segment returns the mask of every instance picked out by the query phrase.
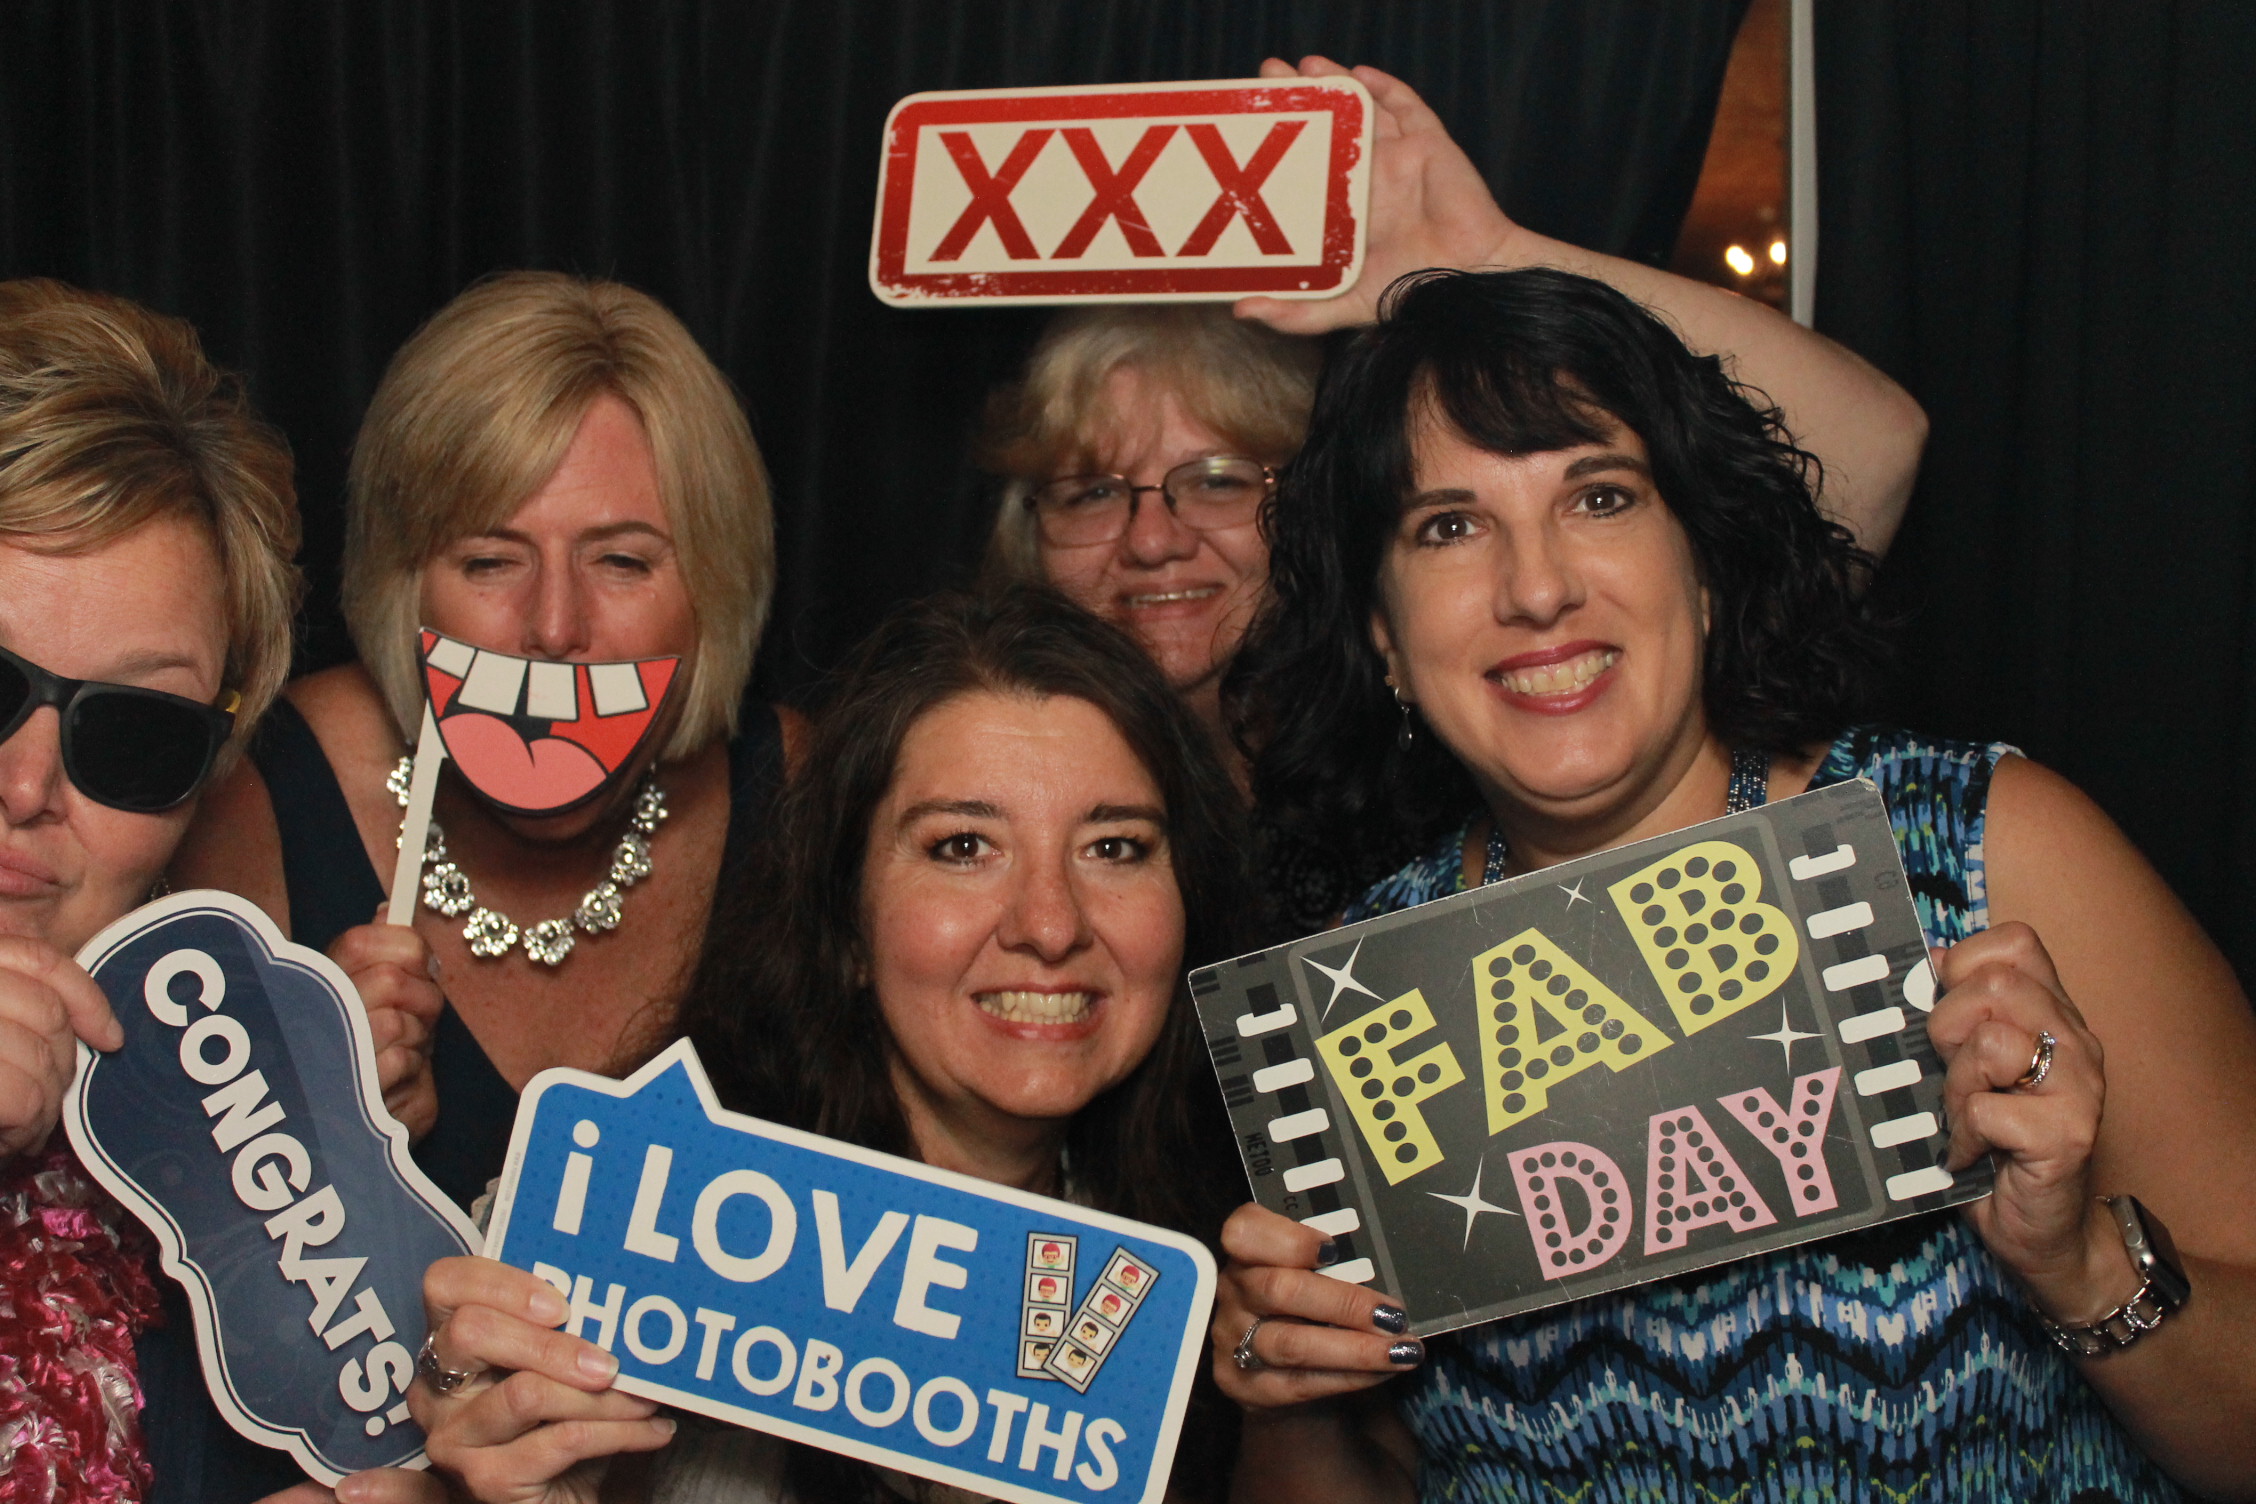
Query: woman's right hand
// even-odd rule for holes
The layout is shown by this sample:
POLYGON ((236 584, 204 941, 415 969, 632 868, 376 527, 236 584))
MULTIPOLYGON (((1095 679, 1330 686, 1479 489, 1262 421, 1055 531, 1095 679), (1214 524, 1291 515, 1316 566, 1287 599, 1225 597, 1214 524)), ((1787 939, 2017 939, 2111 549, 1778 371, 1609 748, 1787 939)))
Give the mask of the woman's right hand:
POLYGON ((96 1049, 115 1050, 123 1044, 123 1032, 98 984, 73 960, 41 941, 24 937, 0 936, 0 1160, 42 1150, 56 1123, 77 1066, 76 1042, 82 1039, 96 1049))
POLYGON ((1251 1202, 1239 1208, 1223 1227, 1222 1242, 1229 1259, 1220 1281, 1213 1325, 1214 1373, 1223 1392, 1240 1405, 1257 1411, 1358 1392, 1416 1367, 1424 1358, 1423 1344, 1406 1336, 1406 1313, 1383 1296, 1316 1271, 1327 1242, 1319 1232, 1251 1202), (1258 1321, 1250 1347, 1257 1366, 1241 1367, 1236 1357, 1239 1344, 1258 1321))
POLYGON ((440 1368, 473 1375, 452 1395, 442 1395, 420 1374, 408 1393, 411 1411, 425 1431, 429 1458, 476 1500, 547 1504, 595 1504, 609 1456, 660 1449, 672 1438, 675 1422, 654 1416, 655 1404, 611 1389, 618 1362, 600 1347, 558 1330, 569 1310, 563 1296, 539 1277, 486 1258, 459 1257, 436 1261, 425 1274, 424 1289, 433 1356, 440 1368))
POLYGON ((433 1035, 444 1001, 437 983, 437 964, 425 940, 411 927, 383 923, 381 910, 377 922, 345 929, 330 945, 328 955, 350 979, 362 1000, 376 1054, 379 1082, 387 1108, 408 1129, 411 1140, 421 1140, 435 1125, 438 1107, 431 1057, 433 1035))

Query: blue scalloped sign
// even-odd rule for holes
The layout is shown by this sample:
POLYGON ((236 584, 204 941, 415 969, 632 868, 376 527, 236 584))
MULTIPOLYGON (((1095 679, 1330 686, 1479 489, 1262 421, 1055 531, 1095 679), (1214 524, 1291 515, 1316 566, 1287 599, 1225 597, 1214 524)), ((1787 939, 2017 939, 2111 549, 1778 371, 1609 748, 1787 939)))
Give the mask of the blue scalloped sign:
POLYGON ((693 1048, 683 1040, 623 1082, 563 1068, 536 1075, 523 1097, 485 1251, 546 1278, 571 1302, 567 1327, 619 1356, 619 1389, 989 1496, 1029 1504, 1161 1499, 1213 1303, 1215 1264, 1200 1243, 1169 1231, 727 1112, 719 1107, 693 1048))
POLYGON ((88 943, 78 957, 107 995, 126 1036, 117 1052, 81 1051, 63 1122, 83 1163, 159 1239, 165 1271, 187 1290, 206 1382, 221 1413, 244 1437, 291 1453, 310 1475, 330 1483, 366 1467, 423 1465, 423 1439, 403 1400, 424 1331, 421 1276, 434 1259, 470 1252, 477 1234, 465 1216, 411 1161, 407 1132, 383 1107, 366 1017, 349 979, 323 955, 285 940, 261 910, 235 895, 200 890, 167 897, 133 912, 88 943))

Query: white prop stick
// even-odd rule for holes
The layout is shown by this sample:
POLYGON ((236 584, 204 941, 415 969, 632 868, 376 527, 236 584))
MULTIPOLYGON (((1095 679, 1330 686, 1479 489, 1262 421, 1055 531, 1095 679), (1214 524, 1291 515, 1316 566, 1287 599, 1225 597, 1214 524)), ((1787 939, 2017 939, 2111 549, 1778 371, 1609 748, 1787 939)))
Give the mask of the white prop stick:
POLYGON ((425 856, 433 801, 439 771, 446 755, 433 712, 426 702, 410 783, 408 803, 401 829, 399 854, 391 886, 387 923, 400 926, 411 925, 425 856))

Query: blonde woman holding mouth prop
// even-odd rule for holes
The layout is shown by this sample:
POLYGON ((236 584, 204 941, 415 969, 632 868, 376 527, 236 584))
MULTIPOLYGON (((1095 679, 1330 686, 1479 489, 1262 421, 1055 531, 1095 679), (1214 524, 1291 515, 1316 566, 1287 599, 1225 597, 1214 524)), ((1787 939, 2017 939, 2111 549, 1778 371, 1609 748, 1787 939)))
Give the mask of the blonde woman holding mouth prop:
MULTIPOLYGON (((435 315, 397 354, 374 398, 353 453, 343 602, 362 660, 292 684, 248 762, 215 789, 175 868, 181 881, 236 890, 262 904, 292 939, 329 951, 360 986, 387 1071, 388 1103, 417 1138, 417 1159, 440 1187, 469 1207, 501 1168, 519 1087, 549 1065, 614 1072, 665 1042, 723 870, 748 850, 783 772, 783 721, 769 706, 739 706, 773 585, 772 529, 765 472, 736 395, 675 317, 646 295, 620 284, 516 272, 477 284, 435 315), (372 922, 391 880, 403 812, 394 780, 424 715, 417 629, 429 627, 523 677, 532 665, 680 658, 659 722, 586 801, 558 814, 527 816, 496 808, 449 764, 433 807, 445 854, 427 857, 425 896, 411 929, 372 922)), ((248 1498, 270 1460, 212 1420, 205 1498, 248 1498)))

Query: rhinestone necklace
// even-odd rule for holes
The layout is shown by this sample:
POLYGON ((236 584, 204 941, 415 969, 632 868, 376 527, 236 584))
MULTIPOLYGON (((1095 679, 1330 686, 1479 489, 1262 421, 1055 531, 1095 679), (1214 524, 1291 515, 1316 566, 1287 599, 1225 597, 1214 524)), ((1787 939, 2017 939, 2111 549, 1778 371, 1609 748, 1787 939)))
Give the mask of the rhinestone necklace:
MULTIPOLYGON (((1765 752, 1737 748, 1731 755, 1731 771, 1724 814, 1728 816, 1759 807, 1767 802, 1770 758, 1765 752)), ((1484 859, 1483 886, 1503 880, 1509 851, 1500 829, 1492 817, 1484 859)))
MULTIPOLYGON (((666 798, 653 773, 645 775, 635 797, 633 815, 613 852, 607 877, 587 892, 570 918, 551 918, 523 928, 500 912, 479 904, 467 874, 448 857, 443 831, 435 819, 430 822, 421 883, 424 907, 451 919, 472 911, 461 933, 473 955, 488 959, 501 958, 520 945, 530 960, 554 968, 562 963, 577 944, 575 928, 590 935, 615 930, 622 920, 624 892, 652 873, 651 840, 669 814, 666 798)), ((402 757, 385 781, 404 812, 408 803, 413 757, 402 757)))

